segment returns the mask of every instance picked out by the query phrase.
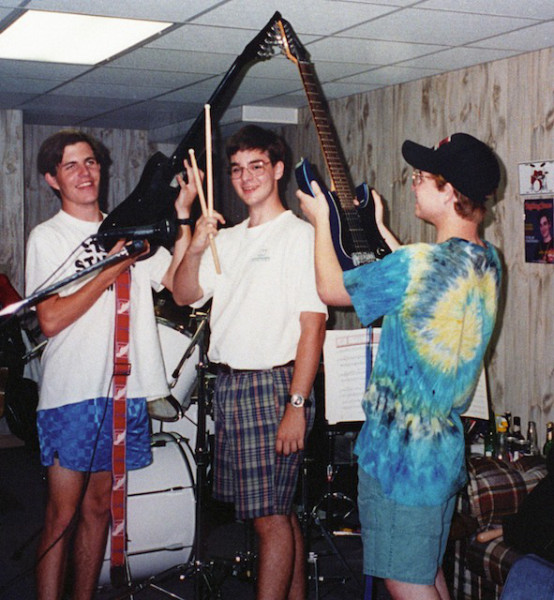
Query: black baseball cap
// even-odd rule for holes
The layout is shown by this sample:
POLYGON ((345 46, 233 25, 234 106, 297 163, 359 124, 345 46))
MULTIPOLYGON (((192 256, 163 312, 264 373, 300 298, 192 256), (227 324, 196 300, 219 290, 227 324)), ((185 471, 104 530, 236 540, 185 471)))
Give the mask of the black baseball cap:
POLYGON ((485 202, 487 196, 493 193, 498 186, 500 178, 500 169, 498 161, 494 153, 485 143, 466 133, 456 133, 441 141, 436 146, 429 148, 408 140, 403 143, 402 154, 405 160, 416 169, 443 176, 454 188, 475 202, 485 202))

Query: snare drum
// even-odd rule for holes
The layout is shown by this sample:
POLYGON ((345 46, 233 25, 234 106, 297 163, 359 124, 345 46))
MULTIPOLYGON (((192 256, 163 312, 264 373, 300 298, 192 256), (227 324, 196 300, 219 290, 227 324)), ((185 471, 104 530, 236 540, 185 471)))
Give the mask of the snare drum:
MULTIPOLYGON (((194 484, 195 476, 191 467, 194 463, 193 454, 189 446, 176 435, 165 433, 157 433, 152 436, 153 461, 148 467, 128 472, 127 521, 128 550, 127 554, 131 579, 136 580, 144 579, 177 565, 188 563, 192 553, 195 531, 195 501, 194 484)), ((100 584, 105 585, 110 583, 110 559, 111 545, 109 537, 100 578, 100 584)))
POLYGON ((174 421, 180 418, 190 405, 192 392, 195 386, 197 373, 196 366, 199 360, 199 349, 197 345, 190 351, 191 355, 182 362, 191 344, 191 336, 182 325, 178 325, 158 316, 156 320, 167 380, 170 390, 171 398, 167 399, 161 398, 148 402, 149 413, 152 418, 163 421, 174 421))

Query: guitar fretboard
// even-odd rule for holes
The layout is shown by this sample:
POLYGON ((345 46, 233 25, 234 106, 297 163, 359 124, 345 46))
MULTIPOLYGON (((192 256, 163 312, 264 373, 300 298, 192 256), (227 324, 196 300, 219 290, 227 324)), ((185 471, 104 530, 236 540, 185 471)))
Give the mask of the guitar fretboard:
POLYGON ((299 60, 297 63, 325 161, 331 180, 330 188, 334 193, 340 205, 353 241, 354 252, 362 254, 371 252, 366 236, 353 201, 356 195, 353 189, 344 166, 343 160, 339 152, 338 142, 325 105, 320 85, 312 63, 299 60))

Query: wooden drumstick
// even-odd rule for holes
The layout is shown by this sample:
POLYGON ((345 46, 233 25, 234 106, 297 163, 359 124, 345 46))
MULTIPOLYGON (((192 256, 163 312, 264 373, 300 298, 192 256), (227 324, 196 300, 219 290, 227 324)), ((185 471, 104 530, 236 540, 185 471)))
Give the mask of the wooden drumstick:
MULTIPOLYGON (((189 155, 191 160, 191 164, 201 206, 202 213, 205 217, 208 216, 208 210, 200 176, 197 164, 194 151, 193 149, 189 149, 189 155)), ((217 275, 221 273, 221 269, 213 234, 209 233, 209 241, 217 275)))
POLYGON ((205 135, 206 157, 206 168, 207 190, 207 208, 209 216, 213 216, 213 180, 212 157, 212 132, 211 128, 210 105, 206 104, 204 107, 205 113, 205 135))

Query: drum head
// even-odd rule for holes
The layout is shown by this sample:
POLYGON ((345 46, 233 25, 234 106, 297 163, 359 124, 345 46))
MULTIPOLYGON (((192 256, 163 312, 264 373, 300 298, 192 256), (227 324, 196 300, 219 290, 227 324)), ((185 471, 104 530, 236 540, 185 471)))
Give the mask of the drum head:
MULTIPOLYGON (((128 471, 127 521, 127 532, 128 542, 127 555, 131 577, 133 581, 144 579, 174 566, 188 563, 192 554, 195 532, 195 498, 193 465, 194 459, 190 447, 176 436, 165 433, 152 435, 153 462, 146 468, 128 471)), ((110 581, 110 558, 111 546, 109 538, 100 577, 100 585, 107 585, 110 581)))

